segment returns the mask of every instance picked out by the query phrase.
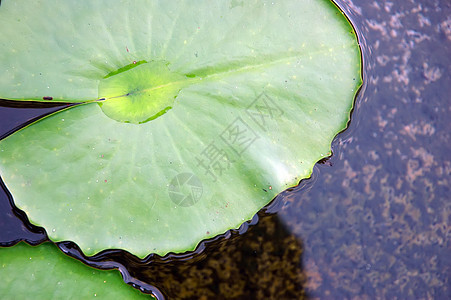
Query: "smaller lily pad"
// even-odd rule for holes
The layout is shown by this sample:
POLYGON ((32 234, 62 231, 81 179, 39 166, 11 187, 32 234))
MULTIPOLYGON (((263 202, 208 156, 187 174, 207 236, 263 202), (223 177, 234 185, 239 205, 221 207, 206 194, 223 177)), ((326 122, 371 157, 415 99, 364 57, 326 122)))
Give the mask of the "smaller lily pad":
POLYGON ((0 248, 0 283, 1 299, 85 299, 89 298, 104 299, 155 299, 150 295, 146 295, 124 283, 118 271, 108 271, 91 268, 72 258, 62 254, 52 243, 46 243, 33 247, 22 242, 12 247, 0 248))

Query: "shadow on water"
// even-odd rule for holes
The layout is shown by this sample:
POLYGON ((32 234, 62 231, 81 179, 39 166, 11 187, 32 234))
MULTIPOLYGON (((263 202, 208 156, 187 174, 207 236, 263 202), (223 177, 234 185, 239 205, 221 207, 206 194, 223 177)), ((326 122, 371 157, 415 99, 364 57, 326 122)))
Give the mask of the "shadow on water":
POLYGON ((287 231, 276 215, 266 215, 261 218, 257 225, 251 227, 244 237, 240 237, 224 240, 207 248, 206 255, 198 261, 163 263, 155 263, 146 268, 130 268, 130 274, 134 277, 147 282, 154 282, 167 294, 169 299, 175 298, 190 299, 221 299, 305 299, 304 287, 306 282, 306 276, 302 271, 302 254, 303 248, 301 242, 287 231))

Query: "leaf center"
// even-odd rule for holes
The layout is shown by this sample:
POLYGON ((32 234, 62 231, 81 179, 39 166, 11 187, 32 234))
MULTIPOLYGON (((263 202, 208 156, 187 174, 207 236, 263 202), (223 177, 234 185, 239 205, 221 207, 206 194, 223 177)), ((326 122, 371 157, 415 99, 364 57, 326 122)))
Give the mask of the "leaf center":
POLYGON ((119 122, 139 124, 153 120, 164 114, 172 108, 173 104, 181 89, 188 84, 191 79, 187 76, 172 72, 169 68, 169 63, 165 61, 149 61, 151 62, 140 61, 138 66, 126 66, 108 74, 99 84, 99 99, 103 99, 99 104, 106 115, 111 118, 119 122))

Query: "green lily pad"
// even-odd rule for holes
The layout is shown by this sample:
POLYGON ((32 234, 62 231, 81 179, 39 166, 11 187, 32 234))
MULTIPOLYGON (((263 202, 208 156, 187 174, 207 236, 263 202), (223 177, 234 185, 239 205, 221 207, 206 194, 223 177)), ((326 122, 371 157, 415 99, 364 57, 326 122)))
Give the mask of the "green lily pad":
POLYGON ((200 241, 238 227, 274 198, 280 192, 310 175, 315 162, 328 155, 333 137, 346 127, 356 92, 361 84, 359 47, 353 29, 341 12, 329 1, 245 1, 238 5, 232 1, 66 1, 5 1, 0 8, 1 50, 0 97, 20 101, 61 101, 83 103, 47 117, 0 141, 0 172, 18 207, 25 211, 32 222, 44 227, 53 241, 72 240, 87 254, 91 255, 108 248, 123 248, 141 257, 151 253, 163 254, 193 250, 200 241))
POLYGON ((44 243, 34 248, 22 242, 12 247, 0 248, 0 287, 2 299, 67 299, 71 298, 84 299, 92 298, 99 299, 155 299, 150 295, 146 295, 135 289, 126 285, 118 271, 112 271, 99 270, 89 267, 74 259, 63 254, 52 243, 44 243))

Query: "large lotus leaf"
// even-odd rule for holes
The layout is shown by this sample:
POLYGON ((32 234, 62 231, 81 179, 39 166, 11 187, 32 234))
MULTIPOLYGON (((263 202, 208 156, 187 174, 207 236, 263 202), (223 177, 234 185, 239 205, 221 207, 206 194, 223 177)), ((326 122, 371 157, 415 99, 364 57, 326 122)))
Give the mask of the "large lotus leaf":
POLYGON ((252 216, 278 193, 310 175, 315 162, 329 154, 332 138, 346 126, 356 91, 360 84, 360 54, 353 28, 332 2, 323 0, 245 1, 42 1, 8 0, 0 8, 1 48, 0 97, 14 100, 61 101, 85 102, 47 117, 0 141, 0 173, 13 195, 16 205, 25 211, 32 222, 44 226, 53 241, 73 240, 89 255, 108 248, 123 248, 141 257, 151 252, 162 254, 193 250, 201 240, 237 227, 252 216))
POLYGON ((63 254, 52 243, 45 243, 35 247, 30 246, 22 242, 12 247, 0 248, 0 283, 1 299, 86 299, 90 298, 101 299, 154 299, 150 295, 146 295, 135 289, 126 285, 118 271, 97 270, 87 266, 78 261, 63 254))

